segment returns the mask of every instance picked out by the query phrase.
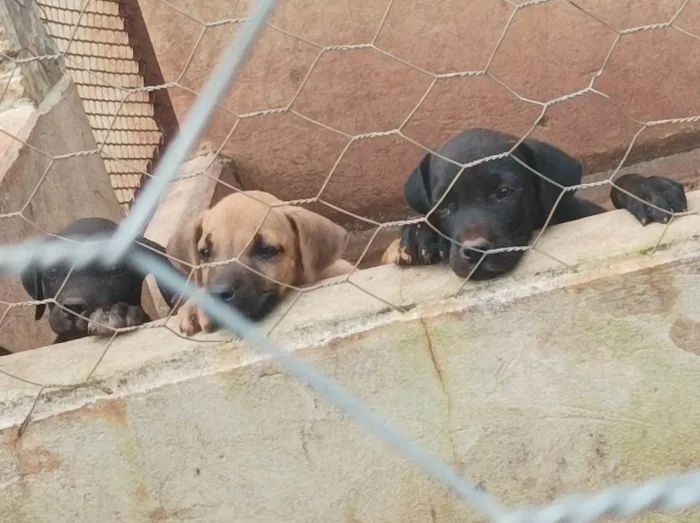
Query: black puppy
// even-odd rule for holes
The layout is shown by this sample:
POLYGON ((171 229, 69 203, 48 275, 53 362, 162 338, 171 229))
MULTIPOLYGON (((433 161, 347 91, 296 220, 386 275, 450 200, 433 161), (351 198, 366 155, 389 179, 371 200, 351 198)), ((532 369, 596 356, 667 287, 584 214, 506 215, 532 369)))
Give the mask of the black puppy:
MULTIPOLYGON (((49 324, 57 336, 54 343, 59 343, 93 335, 109 336, 113 334, 113 329, 140 325, 151 320, 144 311, 141 304, 142 284, 147 274, 131 263, 128 254, 117 264, 108 268, 96 263, 70 272, 71 264, 61 264, 45 269, 34 266, 28 268, 22 275, 22 284, 30 296, 37 301, 53 297, 59 305, 49 302, 49 324)), ((88 240, 114 232, 119 225, 109 220, 100 218, 86 218, 75 221, 55 235, 64 238, 69 238, 74 241, 88 240)), ((165 250, 161 245, 140 236, 134 248, 161 258, 147 247, 165 255, 165 250)), ((168 304, 172 306, 175 296, 159 284, 159 290, 168 304)), ((35 320, 41 319, 46 309, 45 303, 36 306, 35 320)), ((61 239, 46 239, 48 243, 61 239)), ((163 262, 168 260, 162 256, 163 262)))
MULTIPOLYGON (((483 256, 483 251, 527 245, 534 231, 541 228, 554 208, 550 225, 605 212, 604 208, 575 196, 574 191, 566 191, 557 204, 563 187, 577 186, 582 181, 582 167, 580 163, 552 145, 533 139, 526 139, 512 153, 520 162, 509 156, 466 168, 430 217, 430 223, 451 240, 447 240, 426 224, 410 224, 402 228, 401 238, 392 244, 383 255, 383 262, 404 265, 424 265, 436 263, 447 258, 452 269, 460 277, 471 275, 476 280, 489 279, 510 271, 517 265, 525 251, 502 251, 483 256)), ((440 200, 460 171, 460 167, 432 154, 427 154, 408 178, 404 189, 406 202, 418 213, 426 215, 440 200)), ((486 129, 473 129, 459 134, 442 147, 437 153, 458 163, 465 164, 509 151, 519 140, 514 136, 486 129)), ((687 201, 683 187, 675 181, 661 177, 643 177, 638 174, 628 174, 615 179, 619 186, 645 201, 671 212, 687 211, 687 201)), ((668 222, 670 215, 643 203, 613 187, 610 197, 616 208, 625 208, 644 225, 651 222, 668 222)))

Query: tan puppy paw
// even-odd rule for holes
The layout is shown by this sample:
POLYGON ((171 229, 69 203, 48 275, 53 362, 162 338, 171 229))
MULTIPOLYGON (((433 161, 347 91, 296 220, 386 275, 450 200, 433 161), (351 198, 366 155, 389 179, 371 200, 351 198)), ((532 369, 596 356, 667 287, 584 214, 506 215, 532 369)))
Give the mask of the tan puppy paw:
POLYGON ((206 314, 201 308, 197 308, 198 321, 203 331, 207 333, 210 333, 217 330, 217 326, 206 314))
POLYGON ((347 261, 342 259, 336 261, 331 265, 327 267, 319 274, 319 280, 331 278, 343 275, 350 273, 354 270, 354 265, 347 261))
POLYGON ((179 309, 177 314, 179 325, 179 329, 181 333, 187 336, 191 336, 201 331, 197 316, 197 308, 193 304, 187 303, 179 309))
POLYGON ((402 258, 407 255, 403 250, 401 246, 401 239, 396 239, 389 245, 383 254, 380 262, 382 265, 389 264, 401 264, 402 258))
POLYGON ((403 266, 433 265, 447 259, 450 249, 450 242, 431 228, 422 223, 414 223, 402 226, 401 236, 389 245, 382 256, 382 264, 392 264, 403 266))
POLYGON ((211 332, 215 330, 215 325, 208 317, 204 311, 193 302, 188 302, 179 309, 178 314, 179 328, 181 333, 187 336, 191 336, 200 332, 211 332))

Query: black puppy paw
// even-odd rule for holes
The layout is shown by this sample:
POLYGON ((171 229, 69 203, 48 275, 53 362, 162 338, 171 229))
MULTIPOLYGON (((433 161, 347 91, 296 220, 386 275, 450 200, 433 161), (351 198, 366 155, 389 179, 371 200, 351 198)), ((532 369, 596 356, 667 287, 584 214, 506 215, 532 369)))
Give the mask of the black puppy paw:
POLYGON ((620 176, 615 183, 623 189, 633 194, 645 202, 652 204, 660 209, 645 204, 614 187, 611 191, 610 198, 617 209, 623 208, 630 212, 644 226, 651 222, 666 223, 671 219, 672 213, 687 212, 687 201, 684 189, 681 184, 668 178, 656 176, 644 177, 635 173, 620 176))
POLYGON ((144 323, 145 315, 142 308, 121 302, 107 309, 97 309, 91 314, 88 326, 88 334, 92 336, 109 336, 113 335, 115 329, 138 326, 144 323))
POLYGON ((429 265, 434 264, 446 259, 449 253, 450 242, 440 235, 428 225, 424 223, 404 225, 401 230, 401 238, 392 243, 382 258, 387 263, 394 263, 402 266, 429 265))

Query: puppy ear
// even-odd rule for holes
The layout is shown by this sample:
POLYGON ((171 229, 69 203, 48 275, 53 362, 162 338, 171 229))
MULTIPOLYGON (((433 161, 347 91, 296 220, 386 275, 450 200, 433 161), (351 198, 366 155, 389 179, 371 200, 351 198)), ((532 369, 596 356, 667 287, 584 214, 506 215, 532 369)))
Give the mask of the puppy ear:
MULTIPOLYGON (((532 139, 526 139, 517 149, 522 155, 529 166, 547 178, 547 180, 533 173, 536 179, 541 209, 546 218, 556 203, 562 190, 548 179, 565 187, 575 186, 581 183, 582 177, 582 166, 578 161, 559 149, 547 143, 532 139)), ((573 197, 575 191, 568 191, 561 200, 568 199, 573 197)))
POLYGON ((431 154, 426 154, 423 158, 418 166, 410 175, 404 186, 404 197, 409 206, 415 211, 421 214, 427 214, 432 207, 432 199, 430 179, 430 172, 431 154))
MULTIPOLYGON (((21 282, 26 292, 35 300, 41 300, 45 299, 45 295, 43 285, 43 271, 38 267, 32 264, 21 274, 21 282)), ((46 304, 40 304, 36 306, 35 313, 35 321, 37 321, 43 317, 46 308, 46 304)))
POLYGON ((318 214, 299 207, 283 208, 297 236, 299 251, 301 259, 304 283, 309 283, 317 281, 322 271, 339 259, 342 255, 348 241, 348 233, 344 228, 330 220, 318 214))
MULTIPOLYGON (((166 248, 167 255, 177 259, 172 259, 171 262, 182 272, 189 275, 192 269, 190 265, 195 266, 198 260, 197 250, 197 246, 202 234, 202 224, 205 211, 202 211, 199 215, 183 224, 178 227, 171 237, 166 248), (189 265, 181 262, 187 262, 189 265)), ((194 276, 197 277, 197 271, 194 276)))

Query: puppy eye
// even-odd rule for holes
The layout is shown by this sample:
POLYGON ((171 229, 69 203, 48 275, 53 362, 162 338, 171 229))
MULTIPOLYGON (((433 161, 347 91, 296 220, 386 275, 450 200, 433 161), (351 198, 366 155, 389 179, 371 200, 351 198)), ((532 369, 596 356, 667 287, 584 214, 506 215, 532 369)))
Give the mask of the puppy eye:
POLYGON ((503 186, 498 189, 496 193, 496 197, 499 199, 504 199, 510 196, 515 192, 512 188, 505 186, 503 186))
POLYGON ((208 260, 211 256, 211 249, 207 247, 204 247, 198 250, 200 258, 204 260, 208 260))
POLYGON ((255 248, 254 252, 255 256, 261 259, 268 259, 272 258, 278 254, 281 250, 280 248, 270 245, 259 243, 255 248))
POLYGON ((47 279, 52 280, 56 280, 58 277, 58 269, 54 267, 47 270, 45 274, 46 274, 47 279))
POLYGON ((124 274, 125 270, 124 266, 120 265, 116 266, 115 266, 110 269, 110 275, 115 278, 120 277, 124 274))

